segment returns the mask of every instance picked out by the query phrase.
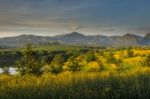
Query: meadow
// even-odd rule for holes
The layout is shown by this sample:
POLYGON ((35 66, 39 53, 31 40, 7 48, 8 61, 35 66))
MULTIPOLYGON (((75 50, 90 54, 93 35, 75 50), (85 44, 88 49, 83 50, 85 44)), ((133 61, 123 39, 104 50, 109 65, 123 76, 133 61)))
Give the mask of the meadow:
POLYGON ((149 99, 150 97, 150 49, 147 47, 134 47, 130 48, 120 48, 122 49, 114 48, 103 49, 97 48, 77 50, 70 50, 54 52, 43 52, 47 54, 40 54, 42 53, 31 49, 26 50, 21 56, 23 57, 15 63, 16 67, 18 67, 19 74, 15 75, 9 75, 7 71, 0 75, 0 99, 92 99, 90 98, 97 99, 149 99), (35 58, 33 52, 37 53, 35 58), (26 64, 23 63, 26 62, 26 64))
POLYGON ((90 73, 73 73, 67 72, 56 75, 50 74, 45 74, 39 77, 29 75, 23 76, 25 77, 16 76, 12 76, 4 75, 0 77, 0 98, 3 99, 55 99, 92 99, 90 98, 97 99, 145 99, 149 99, 150 97, 150 69, 143 69, 141 70, 135 70, 131 72, 122 73, 110 72, 94 73, 96 72, 90 73))

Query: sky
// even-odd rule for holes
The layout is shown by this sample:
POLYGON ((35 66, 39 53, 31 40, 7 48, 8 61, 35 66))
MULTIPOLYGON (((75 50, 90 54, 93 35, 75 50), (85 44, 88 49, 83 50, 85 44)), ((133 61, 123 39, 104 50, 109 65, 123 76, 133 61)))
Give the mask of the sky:
POLYGON ((0 0, 0 37, 10 36, 14 36, 23 34, 27 34, 41 35, 46 36, 46 35, 50 36, 69 33, 77 31, 86 35, 122 35, 126 33, 130 33, 140 35, 145 35, 145 34, 150 32, 150 0, 0 0))

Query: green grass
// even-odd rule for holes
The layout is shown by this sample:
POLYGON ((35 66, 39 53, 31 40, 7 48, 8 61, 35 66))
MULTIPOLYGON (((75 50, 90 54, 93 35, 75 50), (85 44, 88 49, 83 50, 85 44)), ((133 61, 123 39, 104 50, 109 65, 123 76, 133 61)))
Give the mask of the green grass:
MULTIPOLYGON (((110 49, 103 52, 99 52, 95 51, 96 60, 86 61, 87 57, 86 54, 79 54, 79 56, 76 56, 74 60, 81 64, 78 66, 84 67, 83 70, 74 72, 68 71, 70 70, 65 67, 69 66, 70 59, 60 65, 63 67, 61 72, 56 75, 54 73, 50 73, 50 71, 46 72, 42 75, 38 76, 31 74, 27 74, 23 76, 19 75, 8 75, 4 74, 0 75, 0 99, 150 99, 150 66, 144 63, 148 63, 146 55, 150 54, 150 50, 136 49, 132 49, 134 53, 130 57, 128 52, 125 48, 124 50, 120 50, 114 51, 114 57, 110 58, 110 49), (120 61, 112 61, 112 59, 117 60, 122 60, 120 61), (90 69, 92 70, 85 70, 90 69)), ((45 50, 49 51, 50 50, 70 50, 74 52, 75 49, 81 48, 82 47, 71 46, 73 47, 67 46, 40 46, 34 48, 34 50, 38 50, 40 51, 45 50)), ((46 64, 47 67, 51 64, 46 64)))
POLYGON ((61 50, 78 50, 83 48, 84 47, 76 46, 62 45, 54 45, 50 46, 41 46, 33 47, 33 50, 37 50, 40 51, 47 50, 45 51, 49 50, 48 51, 61 50))
MULTIPOLYGON (((34 47, 33 45, 33 50, 40 51, 50 51, 61 50, 59 51, 64 50, 74 50, 87 49, 91 48, 94 49, 92 48, 99 49, 105 49, 105 47, 101 46, 86 45, 85 46, 83 45, 35 45, 34 47)), ((23 51, 27 48, 23 47, 21 48, 12 48, 0 49, 0 51, 23 51)))
POLYGON ((40 77, 33 76, 29 75, 23 76, 25 77, 15 76, 5 76, 7 75, 0 76, 0 99, 149 99, 150 97, 150 72, 148 71, 133 71, 135 72, 117 73, 110 72, 96 73, 72 73, 66 72, 68 73, 62 73, 58 75, 46 74, 40 77))
MULTIPOLYGON (((33 50, 41 51, 45 50, 43 51, 47 51, 60 50, 70 50, 79 49, 83 47, 76 46, 62 45, 38 45, 40 46, 35 46, 34 45, 33 50)), ((22 47, 24 48, 15 48, 1 49, 0 51, 23 51, 27 48, 22 47)))

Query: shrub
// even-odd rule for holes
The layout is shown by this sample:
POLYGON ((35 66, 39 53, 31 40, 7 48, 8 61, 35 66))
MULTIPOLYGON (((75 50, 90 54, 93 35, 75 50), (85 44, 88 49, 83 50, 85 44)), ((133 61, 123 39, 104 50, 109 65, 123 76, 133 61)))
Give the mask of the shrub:
POLYGON ((57 56, 56 54, 50 65, 50 68, 51 72, 57 74, 61 72, 62 70, 63 65, 65 61, 65 59, 61 54, 57 54, 57 56))
POLYGON ((88 63, 87 66, 84 67, 84 70, 90 72, 96 72, 100 71, 100 64, 99 66, 98 62, 94 61, 92 61, 88 63))
POLYGON ((94 52, 88 52, 86 56, 86 61, 88 62, 97 60, 96 59, 96 55, 95 57, 94 52))
POLYGON ((30 74, 39 74, 40 73, 41 65, 40 61, 38 61, 38 57, 35 51, 32 50, 32 45, 30 44, 28 44, 26 49, 24 53, 23 52, 24 55, 20 60, 16 61, 16 65, 21 74, 23 75, 27 73, 30 74))

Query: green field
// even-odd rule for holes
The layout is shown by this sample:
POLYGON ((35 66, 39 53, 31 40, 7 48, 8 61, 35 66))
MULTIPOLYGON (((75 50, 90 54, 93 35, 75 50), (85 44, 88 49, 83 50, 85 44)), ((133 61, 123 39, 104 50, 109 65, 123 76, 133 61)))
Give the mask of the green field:
MULTIPOLYGON (((98 46, 94 45, 96 46, 90 45, 84 45, 86 46, 82 45, 35 45, 34 47, 33 45, 33 50, 40 51, 48 51, 63 50, 75 50, 86 49, 90 49, 88 48, 94 49, 92 48, 96 49, 100 48, 101 49, 105 49, 105 47, 103 46, 98 46)), ((0 49, 0 51, 23 51, 27 48, 23 47, 21 48, 8 48, 0 49)))
POLYGON ((45 74, 40 77, 33 76, 29 75, 23 76, 25 77, 15 76, 8 76, 6 75, 0 76, 0 99, 92 99, 90 98, 97 99, 149 99, 150 97, 150 70, 142 70, 140 71, 136 70, 132 72, 114 73, 115 72, 90 73, 73 73, 73 74, 68 72, 59 74, 60 75, 45 74))

